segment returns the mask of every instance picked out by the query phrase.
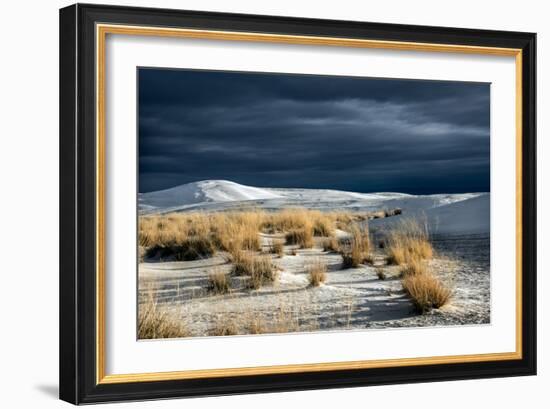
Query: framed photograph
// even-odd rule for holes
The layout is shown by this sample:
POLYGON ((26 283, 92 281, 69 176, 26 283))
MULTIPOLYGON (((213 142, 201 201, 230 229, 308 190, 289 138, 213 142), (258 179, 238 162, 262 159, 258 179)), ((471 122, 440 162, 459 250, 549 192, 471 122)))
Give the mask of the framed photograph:
POLYGON ((74 404, 113 401, 313 389, 536 374, 535 34, 527 33, 75 4, 60 11, 60 398, 74 404))

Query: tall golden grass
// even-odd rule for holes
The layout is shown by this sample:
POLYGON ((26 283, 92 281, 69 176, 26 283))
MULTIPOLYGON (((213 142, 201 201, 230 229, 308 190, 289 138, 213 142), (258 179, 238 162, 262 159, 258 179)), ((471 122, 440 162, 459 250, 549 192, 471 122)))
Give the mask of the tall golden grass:
POLYGON ((405 276, 402 281, 403 288, 411 298, 417 310, 422 313, 426 312, 434 308, 439 308, 445 305, 450 299, 452 293, 450 289, 443 284, 440 280, 430 273, 424 273, 420 274, 405 276))
POLYGON ((280 211, 268 213, 264 213, 262 228, 267 232, 275 233, 276 232, 287 232, 293 230, 305 229, 312 230, 312 234, 319 236, 329 236, 333 234, 335 219, 333 212, 323 212, 316 210, 311 210, 300 208, 294 208, 290 209, 284 209, 280 211))
POLYGON ((287 244, 292 245, 298 245, 302 248, 311 248, 314 246, 313 229, 306 227, 297 229, 293 229, 286 233, 285 238, 287 244))
MULTIPOLYGON (((241 210, 222 212, 191 212, 141 216, 139 220, 138 245, 144 248, 148 257, 166 257, 173 256, 177 259, 186 260, 209 257, 219 250, 232 253, 239 250, 261 251, 260 232, 275 233, 284 233, 288 244, 296 244, 303 248, 312 248, 315 244, 314 236, 333 238, 337 227, 353 233, 356 222, 367 220, 369 214, 340 211, 324 212, 299 208, 292 208, 274 212, 269 212, 262 210, 241 210)), ((276 252, 280 254, 279 247, 276 252)))
POLYGON ((139 220, 139 244, 144 247, 159 246, 178 244, 192 236, 213 236, 221 249, 227 249, 235 246, 234 241, 248 249, 258 249, 257 238, 257 233, 263 231, 268 233, 283 232, 302 229, 310 230, 314 236, 329 237, 333 236, 335 228, 349 229, 352 225, 369 219, 369 213, 365 213, 345 211, 334 211, 324 212, 300 208, 293 208, 272 212, 268 212, 260 209, 219 212, 206 212, 200 211, 141 216, 139 220))
POLYGON ((246 284, 248 288, 255 289, 259 289, 265 284, 272 284, 276 282, 278 278, 278 274, 277 270, 273 264, 270 256, 266 255, 259 255, 245 251, 239 251, 233 255, 231 260, 233 264, 232 271, 233 274, 239 276, 246 276, 247 280, 246 284))
POLYGON ((366 224, 362 227, 353 224, 350 229, 351 238, 347 239, 341 247, 341 252, 343 263, 343 268, 355 268, 362 264, 369 255, 371 248, 371 243, 368 230, 368 226, 366 224))
POLYGON ((402 277, 408 277, 412 276, 423 275, 429 273, 428 267, 425 261, 419 257, 415 257, 409 259, 407 263, 401 267, 400 272, 402 277))
POLYGON ((323 250, 326 252, 336 252, 340 251, 340 245, 339 240, 335 237, 328 237, 330 238, 325 238, 322 242, 323 250))
POLYGON ((231 279, 228 274, 224 272, 219 269, 215 269, 208 275, 208 285, 207 287, 210 292, 214 294, 225 294, 231 292, 231 279))
POLYGON ((170 338, 187 337, 191 335, 180 320, 175 316, 167 311, 160 308, 153 297, 149 296, 146 303, 138 305, 138 339, 151 339, 170 338))
POLYGON ((434 253, 433 248, 430 242, 427 227, 421 224, 416 220, 410 219, 403 221, 394 228, 390 233, 387 239, 387 243, 386 247, 388 264, 393 264, 400 265, 405 264, 417 259, 422 260, 432 259, 434 253))
POLYGON ((240 212, 206 213, 202 212, 190 213, 177 213, 165 215, 141 216, 139 223, 139 245, 149 248, 165 249, 169 251, 180 246, 187 246, 190 241, 199 242, 208 242, 210 247, 221 250, 230 251, 241 249, 258 251, 261 247, 260 239, 258 234, 261 229, 261 225, 265 212, 257 211, 244 211, 240 212))
POLYGON ((428 262, 434 255, 434 251, 429 239, 429 233, 426 225, 414 219, 402 220, 391 232, 382 247, 386 250, 388 264, 400 265, 401 282, 404 289, 411 299, 419 312, 424 313, 434 308, 439 308, 449 302, 452 292, 430 269, 428 262))
POLYGON ((317 259, 307 267, 308 277, 309 282, 310 286, 316 287, 319 286, 326 281, 327 277, 327 265, 319 259, 317 259))
POLYGON ((278 241, 271 241, 269 247, 269 252, 273 254, 275 254, 280 257, 284 257, 284 245, 282 242, 278 241))

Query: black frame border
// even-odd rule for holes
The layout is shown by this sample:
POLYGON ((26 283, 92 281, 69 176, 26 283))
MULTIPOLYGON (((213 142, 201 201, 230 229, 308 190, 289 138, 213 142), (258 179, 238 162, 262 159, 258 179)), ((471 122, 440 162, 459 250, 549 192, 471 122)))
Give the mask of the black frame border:
POLYGON ((128 7, 76 4, 60 10, 60 313, 60 398, 73 404, 119 401, 301 390, 527 375, 536 375, 536 34, 528 33, 296 18, 128 7), (446 364, 301 373, 245 376, 166 381, 107 384, 96 383, 96 163, 96 126, 95 27, 97 23, 193 28, 214 30, 364 39, 510 48, 522 49, 522 111, 523 115, 522 132, 522 283, 522 358, 518 360, 446 364))

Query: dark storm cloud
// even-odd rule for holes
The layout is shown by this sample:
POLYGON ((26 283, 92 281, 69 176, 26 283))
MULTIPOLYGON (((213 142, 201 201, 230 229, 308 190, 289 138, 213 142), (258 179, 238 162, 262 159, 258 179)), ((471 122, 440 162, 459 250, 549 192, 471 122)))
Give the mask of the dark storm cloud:
POLYGON ((359 191, 397 191, 415 193, 489 191, 489 84, 434 81, 390 80, 344 77, 149 69, 139 69, 139 152, 140 192, 146 192, 204 179, 225 179, 256 186, 329 188, 359 191))

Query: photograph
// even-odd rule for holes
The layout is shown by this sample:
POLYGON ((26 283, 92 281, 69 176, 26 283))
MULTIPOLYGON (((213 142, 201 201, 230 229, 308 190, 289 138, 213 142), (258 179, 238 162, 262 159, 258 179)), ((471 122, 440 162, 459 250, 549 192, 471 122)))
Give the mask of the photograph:
POLYGON ((491 324, 490 205, 490 83, 325 75, 221 71, 137 67, 138 220, 137 257, 138 290, 137 339, 147 339, 249 335, 491 324))

